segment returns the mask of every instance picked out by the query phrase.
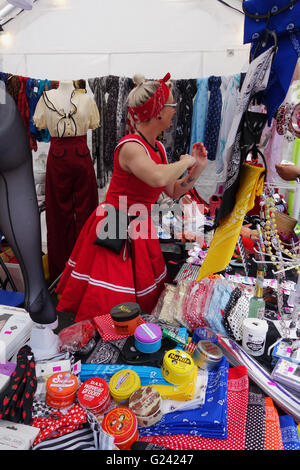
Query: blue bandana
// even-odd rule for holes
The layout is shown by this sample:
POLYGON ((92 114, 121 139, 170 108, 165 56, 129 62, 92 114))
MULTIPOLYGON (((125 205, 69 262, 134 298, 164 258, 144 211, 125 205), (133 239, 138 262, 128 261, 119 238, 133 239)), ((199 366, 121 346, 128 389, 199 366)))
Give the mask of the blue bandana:
POLYGON ((251 58, 262 53, 274 43, 272 36, 269 36, 269 40, 265 47, 261 47, 260 40, 263 38, 266 27, 271 31, 275 31, 277 38, 277 43, 278 49, 271 70, 269 82, 267 87, 261 94, 263 103, 266 105, 268 114, 268 123, 271 124, 272 118, 275 112, 284 100, 289 88, 300 53, 300 2, 295 3, 294 5, 282 12, 276 15, 274 13, 287 5, 290 0, 243 0, 243 6, 246 11, 252 14, 264 15, 271 11, 270 19, 255 19, 245 15, 244 32, 244 43, 251 43, 251 58))

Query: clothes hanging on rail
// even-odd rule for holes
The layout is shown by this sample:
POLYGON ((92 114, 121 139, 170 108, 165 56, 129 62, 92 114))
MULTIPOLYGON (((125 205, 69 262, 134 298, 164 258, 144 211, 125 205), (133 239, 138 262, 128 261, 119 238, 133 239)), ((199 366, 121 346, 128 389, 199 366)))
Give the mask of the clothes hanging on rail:
POLYGON ((250 64, 244 80, 241 89, 235 115, 233 117, 231 126, 224 153, 224 158, 228 163, 228 167, 222 200, 221 206, 216 219, 217 223, 223 218, 230 214, 236 202, 236 196, 239 186, 239 179, 243 161, 242 158, 244 156, 241 151, 241 142, 242 130, 245 120, 245 113, 251 101, 255 95, 266 87, 269 79, 270 70, 273 58, 276 50, 272 47, 252 62, 250 64))

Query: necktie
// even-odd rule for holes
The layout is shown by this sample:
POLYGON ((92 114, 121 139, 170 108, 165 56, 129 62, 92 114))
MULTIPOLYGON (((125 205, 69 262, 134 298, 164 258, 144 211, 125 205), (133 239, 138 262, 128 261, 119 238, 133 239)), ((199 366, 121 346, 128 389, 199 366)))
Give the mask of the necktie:
POLYGON ((222 102, 222 96, 220 88, 222 82, 221 77, 211 76, 208 80, 208 88, 210 92, 206 121, 204 137, 204 144, 207 149, 207 158, 210 160, 215 160, 217 150, 220 127, 221 120, 222 102))

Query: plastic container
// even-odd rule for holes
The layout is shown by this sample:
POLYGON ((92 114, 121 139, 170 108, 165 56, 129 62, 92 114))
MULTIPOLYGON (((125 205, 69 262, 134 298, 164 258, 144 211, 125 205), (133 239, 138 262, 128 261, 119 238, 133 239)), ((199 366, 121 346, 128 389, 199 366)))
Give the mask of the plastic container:
POLYGON ((162 374, 166 381, 172 384, 176 385, 180 385, 185 383, 190 380, 194 370, 195 366, 194 362, 192 358, 187 352, 177 349, 172 349, 166 353, 164 357, 163 362, 161 369, 162 374))
POLYGON ((161 348, 162 334, 162 330, 158 325, 149 323, 140 324, 136 329, 134 333, 135 341, 135 346, 138 351, 145 353, 153 353, 157 351, 161 348))
POLYGON ((141 387, 141 383, 140 378, 136 372, 129 369, 125 369, 118 372, 111 377, 109 384, 109 390, 111 395, 115 402, 119 404, 128 405, 128 400, 132 393, 134 393, 137 389, 141 387))
POLYGON ((264 353, 265 347, 266 336, 268 329, 268 325, 267 321, 255 318, 248 318, 243 321, 243 332, 242 345, 247 353, 253 356, 260 356, 264 353))
POLYGON ((137 303, 131 302, 125 302, 117 305, 111 309, 110 314, 112 318, 116 333, 120 335, 133 335, 136 329, 141 322, 141 317, 140 315, 141 311, 140 307, 137 303))
POLYGON ((72 405, 74 403, 78 386, 78 381, 77 377, 69 372, 62 372, 53 374, 49 377, 46 383, 46 401, 49 406, 60 409, 61 408, 65 408, 72 405))
POLYGON ((209 341, 205 340, 200 340, 197 345, 193 355, 193 359, 196 365, 202 369, 211 370, 215 368, 221 361, 223 357, 223 354, 220 348, 215 344, 209 341))
POLYGON ((134 442, 138 440, 137 418, 134 414, 129 408, 125 407, 117 407, 110 411, 105 415, 101 425, 104 431, 113 436, 114 436, 115 444, 120 450, 129 450, 134 442))
POLYGON ((96 416, 103 414, 109 407, 111 403, 111 399, 108 385, 104 379, 97 377, 91 378, 82 383, 77 393, 77 399, 80 406, 94 414, 96 416))
POLYGON ((161 407, 161 396, 157 390, 150 386, 144 386, 139 389, 130 396, 129 403, 129 407, 134 413, 137 418, 138 426, 141 427, 145 427, 153 425, 160 421, 163 415, 161 407))

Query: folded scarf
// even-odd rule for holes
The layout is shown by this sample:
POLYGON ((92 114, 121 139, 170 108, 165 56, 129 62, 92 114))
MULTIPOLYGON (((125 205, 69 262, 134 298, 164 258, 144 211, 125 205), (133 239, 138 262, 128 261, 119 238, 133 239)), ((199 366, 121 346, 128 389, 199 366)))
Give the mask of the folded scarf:
POLYGON ((266 397, 265 400, 266 417, 265 426, 266 433, 265 434, 265 450, 284 450, 281 433, 278 413, 274 405, 273 401, 270 397, 266 397))
POLYGON ((249 391, 248 402, 247 414, 246 427, 245 450, 264 450, 265 436, 265 396, 256 385, 250 385, 249 391))
POLYGON ((279 416, 279 420, 282 439, 284 450, 300 450, 300 441, 296 423, 292 417, 288 415, 282 415, 284 416, 279 416))
POLYGON ((249 384, 247 370, 243 365, 235 368, 230 368, 228 374, 228 392, 227 396, 228 402, 227 433, 227 439, 213 439, 209 438, 183 434, 174 436, 171 435, 165 436, 160 435, 156 436, 141 436, 139 440, 143 442, 149 442, 176 450, 245 450, 246 421, 248 394, 248 388, 249 384))
POLYGON ((165 414, 161 420, 156 425, 148 427, 140 428, 139 432, 140 436, 153 435, 174 435, 183 434, 197 436, 202 436, 219 439, 227 439, 227 395, 228 373, 229 365, 224 356, 219 366, 215 369, 209 372, 208 378, 205 403, 201 408, 185 411, 177 411, 165 414))

